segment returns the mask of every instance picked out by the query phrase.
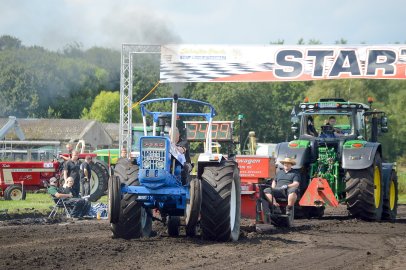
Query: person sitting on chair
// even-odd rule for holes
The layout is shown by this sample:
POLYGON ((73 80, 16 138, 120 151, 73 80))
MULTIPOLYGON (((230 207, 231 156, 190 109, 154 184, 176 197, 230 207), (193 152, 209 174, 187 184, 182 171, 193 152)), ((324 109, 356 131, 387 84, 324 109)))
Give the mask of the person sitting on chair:
POLYGON ((64 199, 65 205, 73 208, 72 213, 72 218, 76 219, 81 218, 89 212, 90 206, 90 202, 84 199, 78 198, 73 198, 71 191, 70 193, 74 181, 72 177, 67 177, 65 188, 58 188, 57 185, 58 180, 53 176, 50 180, 50 185, 46 191, 53 197, 56 202, 60 199, 64 199))
POLYGON ((274 180, 271 185, 271 187, 264 190, 265 195, 268 201, 272 204, 278 206, 277 202, 272 202, 273 199, 272 194, 272 189, 279 189, 283 190, 287 193, 288 201, 288 205, 286 211, 286 215, 290 215, 292 209, 297 199, 297 195, 298 189, 300 182, 300 175, 292 169, 292 166, 296 164, 295 160, 290 158, 286 158, 280 162, 284 168, 278 171, 274 180))

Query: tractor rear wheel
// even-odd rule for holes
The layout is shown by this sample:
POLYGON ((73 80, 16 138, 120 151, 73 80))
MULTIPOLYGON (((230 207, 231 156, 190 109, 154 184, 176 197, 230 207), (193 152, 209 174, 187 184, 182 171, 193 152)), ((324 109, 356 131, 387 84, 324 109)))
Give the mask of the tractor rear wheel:
POLYGON ((90 195, 89 199, 92 203, 98 200, 104 195, 105 195, 105 191, 107 190, 109 177, 109 172, 107 164, 99 160, 95 159, 91 164, 92 176, 90 182, 90 195))
POLYGON ((202 195, 201 182, 199 179, 195 178, 191 180, 190 185, 190 199, 186 206, 186 217, 185 221, 186 225, 185 229, 186 231, 186 235, 192 237, 196 235, 196 229, 199 219, 202 200, 202 195))
POLYGON ((388 189, 388 193, 383 202, 383 206, 382 219, 384 220, 395 221, 397 213, 398 201, 398 180, 396 172, 392 170, 391 173, 389 181, 388 189))
POLYGON ((239 237, 240 227, 241 192, 239 171, 236 161, 223 161, 219 164, 204 167, 202 178, 202 194, 201 223, 202 235, 204 239, 219 241, 237 241, 239 237))
POLYGON ((368 168, 360 170, 347 170, 346 175, 346 198, 347 208, 351 215, 366 220, 380 220, 382 215, 383 205, 383 196, 382 173, 382 162, 379 154, 376 154, 373 164, 368 168))
POLYGON ((26 194, 25 190, 23 191, 22 187, 19 185, 11 185, 7 187, 4 192, 4 196, 5 200, 25 200, 26 196, 26 194))
MULTIPOLYGON (((146 210, 142 207, 142 203, 136 201, 138 195, 126 193, 121 196, 120 211, 118 221, 111 223, 111 229, 115 238, 122 238, 126 239, 137 238, 145 236, 149 236, 152 228, 152 217, 147 214, 146 210)), ((120 159, 116 165, 115 170, 115 174, 120 180, 121 184, 129 186, 139 186, 138 173, 139 169, 137 165, 133 165, 128 159, 120 159)))

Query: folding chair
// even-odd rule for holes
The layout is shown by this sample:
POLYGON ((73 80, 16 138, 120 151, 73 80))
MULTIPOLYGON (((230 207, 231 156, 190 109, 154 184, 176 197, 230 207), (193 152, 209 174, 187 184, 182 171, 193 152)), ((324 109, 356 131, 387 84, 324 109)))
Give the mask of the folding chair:
POLYGON ((55 200, 55 204, 53 207, 51 212, 48 217, 49 218, 54 218, 58 213, 61 215, 65 214, 66 217, 69 218, 71 217, 71 211, 72 209, 68 206, 65 203, 63 198, 59 198, 59 199, 53 197, 54 202, 55 200))

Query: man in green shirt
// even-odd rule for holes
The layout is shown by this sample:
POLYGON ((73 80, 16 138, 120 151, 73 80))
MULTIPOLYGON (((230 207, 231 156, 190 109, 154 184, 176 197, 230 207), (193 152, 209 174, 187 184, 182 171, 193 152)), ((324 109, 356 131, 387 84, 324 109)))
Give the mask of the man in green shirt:
POLYGON ((55 203, 60 199, 64 199, 65 204, 69 207, 73 208, 71 214, 73 218, 81 218, 88 213, 90 208, 90 204, 87 200, 79 198, 73 198, 72 193, 67 192, 73 185, 73 181, 72 177, 68 177, 66 181, 69 188, 64 190, 57 187, 58 180, 53 176, 50 180, 50 185, 47 190, 49 194, 53 196, 55 203))

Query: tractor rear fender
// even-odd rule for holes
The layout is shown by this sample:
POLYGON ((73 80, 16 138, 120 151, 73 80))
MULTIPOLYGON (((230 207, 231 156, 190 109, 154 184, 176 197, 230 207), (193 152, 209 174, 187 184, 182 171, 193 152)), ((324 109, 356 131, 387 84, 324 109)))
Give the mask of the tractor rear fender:
MULTIPOLYGON (((276 158, 276 162, 274 162, 278 165, 276 166, 283 167, 280 162, 282 160, 287 157, 289 157, 295 159, 296 163, 293 167, 293 169, 300 169, 310 161, 310 150, 309 146, 305 147, 301 147, 295 148, 289 146, 290 142, 284 142, 278 144, 275 150, 276 158)), ((310 141, 309 144, 310 146, 310 141)))
POLYGON ((391 178, 392 171, 395 170, 395 166, 394 163, 382 163, 382 169, 383 187, 383 194, 384 198, 382 199, 388 199, 389 191, 389 186, 391 178))
POLYGON ((370 167, 373 163, 377 152, 381 153, 381 143, 367 142, 360 148, 344 148, 342 155, 342 169, 364 169, 370 167))

